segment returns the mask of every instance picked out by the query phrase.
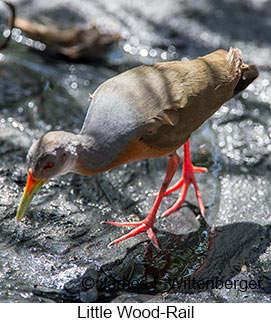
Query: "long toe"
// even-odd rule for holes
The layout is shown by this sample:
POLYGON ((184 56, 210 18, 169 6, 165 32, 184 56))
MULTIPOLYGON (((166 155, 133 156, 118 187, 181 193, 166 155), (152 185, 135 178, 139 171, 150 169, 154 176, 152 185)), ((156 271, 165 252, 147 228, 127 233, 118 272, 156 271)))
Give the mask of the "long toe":
POLYGON ((200 212, 203 218, 206 220, 205 217, 205 208, 203 203, 202 200, 201 194, 196 182, 194 178, 193 184, 195 189, 195 191, 199 207, 200 212))
POLYGON ((136 227, 141 225, 142 223, 142 221, 132 222, 114 222, 106 221, 102 221, 102 224, 107 224, 117 226, 134 226, 136 227))
POLYGON ((152 242, 155 247, 160 250, 161 250, 159 246, 158 241, 156 237, 152 228, 148 228, 150 229, 147 229, 147 233, 149 238, 152 242))
POLYGON ((193 171, 195 172, 204 173, 208 172, 208 169, 204 167, 193 166, 193 171))
POLYGON ((140 233, 146 231, 148 235, 149 238, 157 249, 160 249, 158 242, 153 230, 152 226, 146 224, 143 219, 143 221, 135 222, 123 222, 125 223, 117 222, 104 222, 104 223, 113 225, 122 226, 136 226, 136 228, 135 228, 129 232, 114 240, 108 244, 108 248, 114 245, 131 237, 135 236, 140 233))
POLYGON ((167 189, 165 193, 165 196, 170 194, 175 191, 179 189, 183 186, 184 182, 184 177, 182 177, 178 182, 167 189))
POLYGON ((184 184, 181 193, 180 192, 179 197, 172 207, 171 207, 165 211, 162 215, 162 217, 165 217, 176 211, 182 204, 184 201, 188 190, 189 184, 185 183, 184 184))
POLYGON ((139 233, 140 233, 147 230, 149 228, 143 223, 136 228, 118 238, 114 240, 110 243, 108 244, 108 248, 109 247, 118 243, 125 240, 138 234, 139 233))
POLYGON ((193 183, 200 212, 200 213, 205 220, 205 208, 202 199, 200 191, 197 185, 194 175, 192 176, 188 178, 188 177, 184 179, 184 183, 181 191, 179 195, 179 197, 172 207, 171 207, 165 211, 162 215, 162 217, 165 217, 179 209, 182 204, 185 200, 187 193, 189 185, 193 183))

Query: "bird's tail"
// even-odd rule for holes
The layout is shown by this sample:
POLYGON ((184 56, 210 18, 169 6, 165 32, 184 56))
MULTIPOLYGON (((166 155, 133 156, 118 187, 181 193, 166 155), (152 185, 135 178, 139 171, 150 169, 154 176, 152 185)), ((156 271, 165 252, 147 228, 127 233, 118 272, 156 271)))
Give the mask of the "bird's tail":
POLYGON ((258 69, 257 69, 256 65, 247 65, 243 64, 242 66, 241 75, 240 79, 236 86, 234 90, 234 96, 240 93, 241 92, 251 83, 258 77, 259 73, 258 69))
POLYGON ((231 47, 227 53, 227 57, 226 55, 227 61, 228 61, 232 76, 237 77, 241 76, 240 75, 240 71, 242 70, 242 67, 243 59, 241 50, 237 48, 233 48, 231 47))

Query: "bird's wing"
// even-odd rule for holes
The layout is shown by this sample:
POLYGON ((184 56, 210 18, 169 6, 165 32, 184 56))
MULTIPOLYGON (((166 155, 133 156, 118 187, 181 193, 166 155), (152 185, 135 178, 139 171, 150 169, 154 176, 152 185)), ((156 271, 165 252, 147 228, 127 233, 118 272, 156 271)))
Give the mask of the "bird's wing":
MULTIPOLYGON (((155 147, 172 147, 181 146, 189 137, 194 130, 195 130, 215 112, 217 111, 219 107, 233 96, 235 87, 240 78, 242 63, 242 55, 239 49, 231 49, 228 51, 220 50, 193 61, 187 62, 177 62, 157 64, 154 65, 161 75, 161 79, 166 79, 162 88, 161 92, 163 99, 163 103, 157 107, 152 107, 151 111, 155 114, 145 121, 145 125, 142 128, 141 137, 145 143, 155 147)), ((152 83, 152 93, 156 93, 159 91, 154 89, 156 84, 152 83)))

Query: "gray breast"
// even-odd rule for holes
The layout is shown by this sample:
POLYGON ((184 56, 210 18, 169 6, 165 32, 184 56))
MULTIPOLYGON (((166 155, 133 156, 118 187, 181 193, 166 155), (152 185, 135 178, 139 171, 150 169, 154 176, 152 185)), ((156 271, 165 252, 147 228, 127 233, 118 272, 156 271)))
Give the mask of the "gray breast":
POLYGON ((101 87, 96 93, 90 105, 80 134, 92 137, 95 153, 95 168, 99 169, 107 166, 117 157, 118 153, 124 150, 126 146, 137 134, 143 122, 142 118, 134 107, 133 98, 129 97, 124 98, 120 96, 120 91, 116 87, 112 87, 101 87))

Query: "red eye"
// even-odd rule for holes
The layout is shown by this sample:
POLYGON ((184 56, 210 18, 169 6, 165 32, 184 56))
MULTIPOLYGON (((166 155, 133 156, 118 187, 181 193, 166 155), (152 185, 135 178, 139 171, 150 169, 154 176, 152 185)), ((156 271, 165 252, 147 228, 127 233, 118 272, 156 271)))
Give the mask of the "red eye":
POLYGON ((54 163, 50 162, 48 162, 44 165, 43 169, 46 170, 44 169, 49 169, 54 167, 54 163))

